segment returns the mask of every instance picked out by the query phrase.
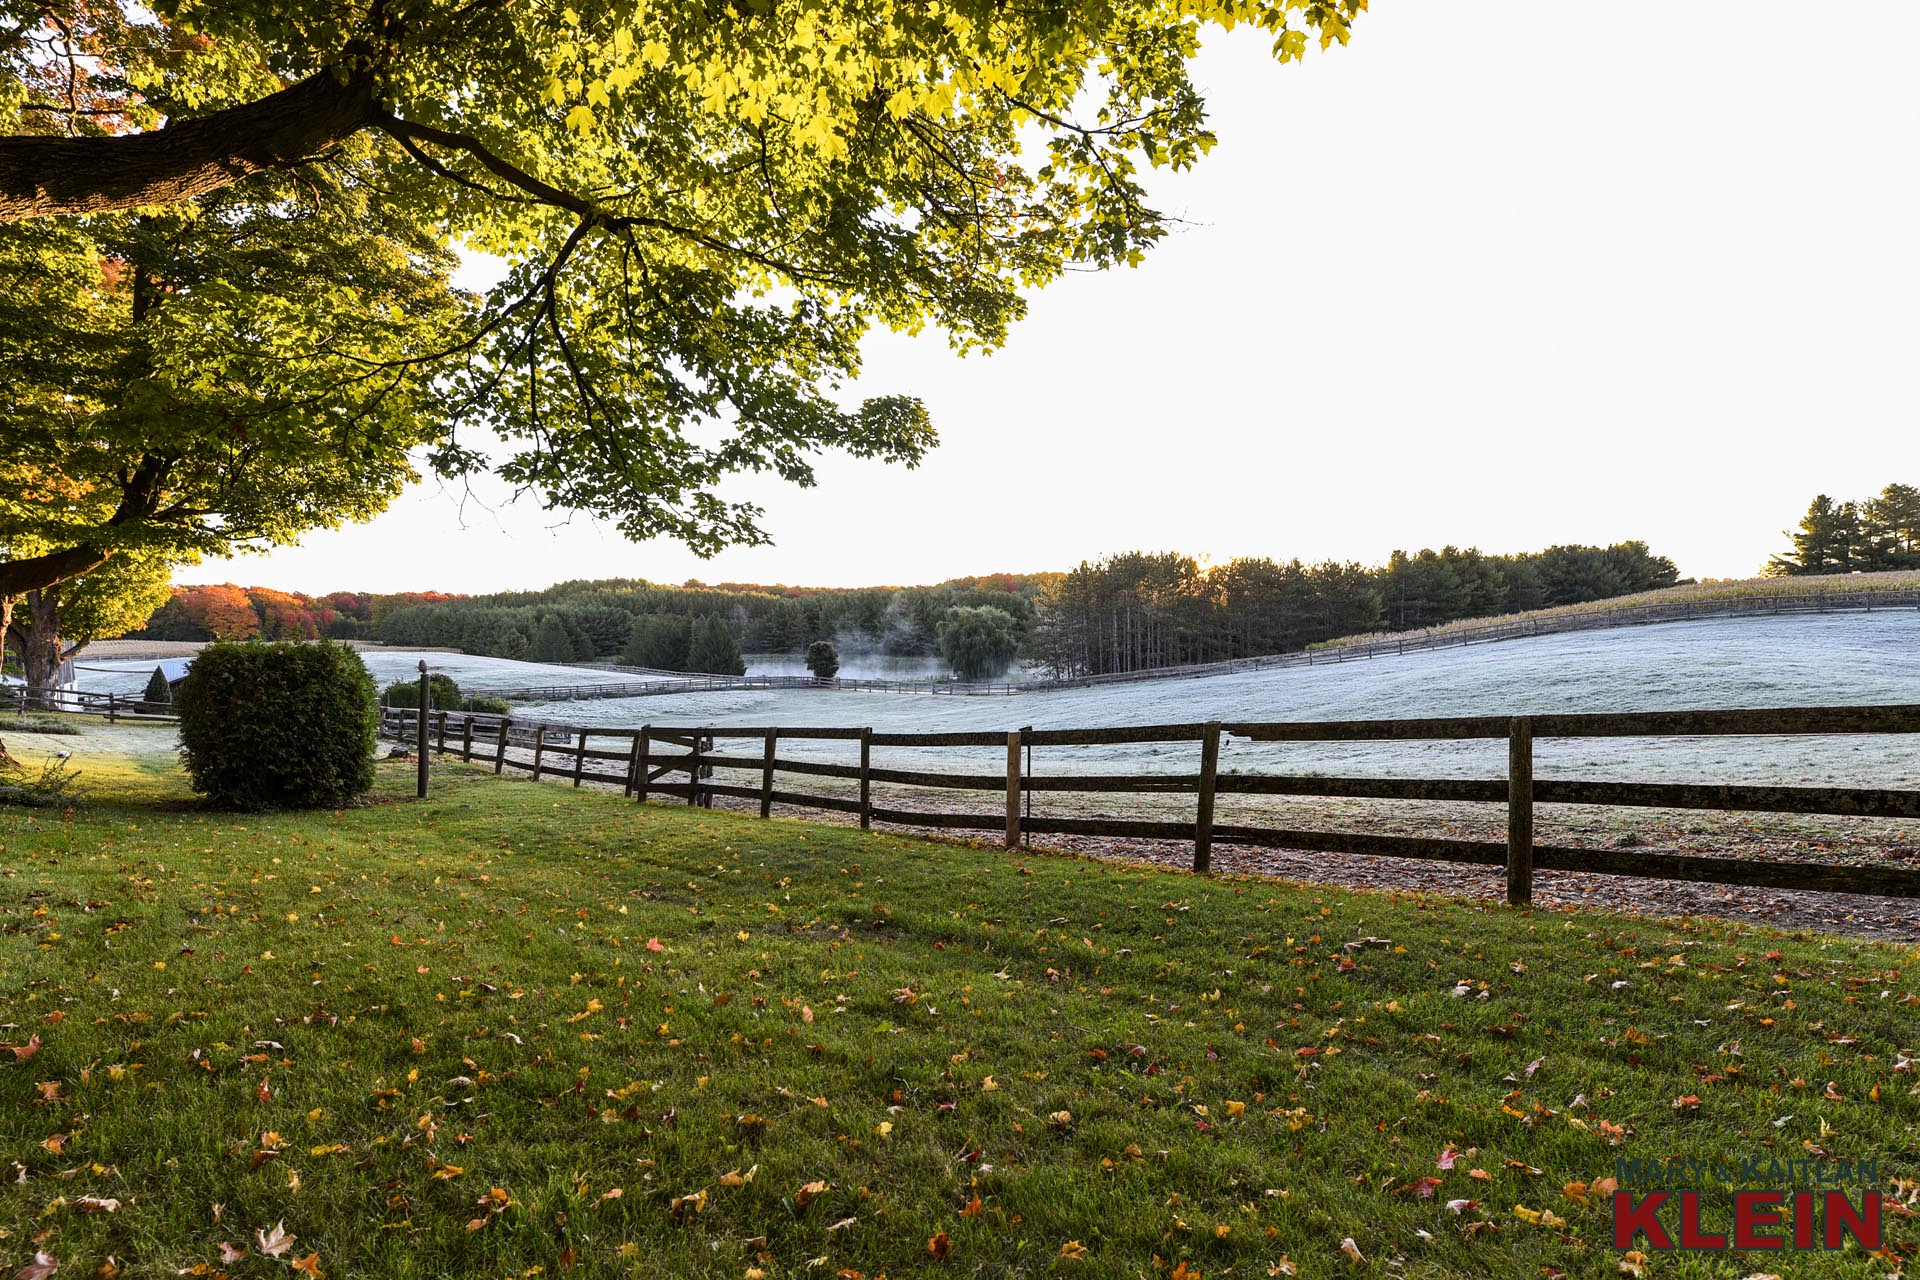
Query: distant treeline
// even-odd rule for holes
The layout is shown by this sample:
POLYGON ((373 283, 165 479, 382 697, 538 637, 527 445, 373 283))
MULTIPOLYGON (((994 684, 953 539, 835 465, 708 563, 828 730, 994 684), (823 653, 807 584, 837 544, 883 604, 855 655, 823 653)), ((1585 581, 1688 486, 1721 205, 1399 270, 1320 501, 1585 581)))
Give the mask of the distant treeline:
POLYGON ((1493 555, 1450 547, 1394 554, 1385 567, 1248 558, 1204 568, 1190 555, 1132 552, 1084 564, 1069 572, 953 579, 935 586, 822 589, 691 583, 677 587, 624 579, 567 582, 540 591, 471 596, 333 594, 322 597, 231 586, 179 588, 140 635, 163 639, 361 637, 393 644, 545 662, 616 660, 635 666, 728 674, 743 668, 741 653, 797 654, 818 640, 842 652, 939 657, 969 676, 994 676, 1018 655, 1065 677, 1287 653, 1333 637, 1380 629, 1405 630, 1547 606, 1584 603, 1675 584, 1677 569, 1638 541, 1606 547, 1562 546, 1527 554, 1493 555))
POLYGON ((318 597, 255 586, 243 588, 230 584, 175 587, 170 600, 152 615, 141 630, 130 633, 135 638, 162 640, 239 640, 255 638, 277 640, 370 638, 378 625, 396 610, 452 598, 442 593, 420 592, 387 594, 341 591, 318 597))
POLYGON ((1836 502, 1826 494, 1816 496, 1796 530, 1787 531, 1793 550, 1772 557, 1764 571, 1771 576, 1792 576, 1913 569, 1920 568, 1920 488, 1894 482, 1872 498, 1836 502))
POLYGON ((1581 603, 1672 585, 1679 580, 1674 564, 1637 541, 1606 547, 1557 546, 1535 554, 1493 555, 1450 547, 1411 554, 1396 551, 1384 568, 1350 563, 1242 559, 1203 569, 1192 556, 1134 552, 1082 564, 1047 593, 1028 646, 1030 656, 1058 676, 1112 673, 1297 651, 1319 641, 1375 629, 1406 630, 1548 606, 1581 603))
POLYGON ((457 648, 472 653, 547 661, 625 659, 633 665, 695 670, 687 651, 715 653, 714 636, 704 648, 695 642, 710 619, 724 625, 740 652, 797 654, 814 641, 827 640, 843 652, 916 656, 936 653, 941 622, 952 608, 991 606, 1011 615, 1022 638, 1036 618, 1036 598, 1055 575, 994 575, 960 579, 930 587, 829 589, 690 584, 676 588, 635 580, 574 581, 541 591, 465 597, 395 611, 374 627, 375 638, 391 644, 457 648))

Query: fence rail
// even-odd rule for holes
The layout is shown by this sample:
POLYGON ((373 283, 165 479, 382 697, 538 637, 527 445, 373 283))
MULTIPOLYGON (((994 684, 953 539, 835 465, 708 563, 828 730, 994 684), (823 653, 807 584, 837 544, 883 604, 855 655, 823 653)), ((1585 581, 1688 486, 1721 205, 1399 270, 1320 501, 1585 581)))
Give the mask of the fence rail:
POLYGON ((60 689, 44 692, 30 692, 23 685, 0 686, 0 709, 11 714, 31 714, 37 712, 53 712, 102 716, 110 723, 126 720, 161 722, 178 722, 171 704, 149 702, 143 698, 121 694, 86 692, 69 689, 60 689))
POLYGON ((847 727, 644 725, 637 728, 562 725, 475 713, 383 708, 381 733, 437 752, 545 777, 621 784, 624 794, 645 801, 655 794, 709 807, 716 796, 756 801, 764 818, 775 804, 858 815, 862 827, 887 824, 1003 833, 1009 849, 1033 834, 1089 835, 1192 842, 1194 870, 1208 872, 1216 844, 1505 866, 1509 902, 1529 903, 1535 869, 1920 898, 1920 870, 1539 845, 1533 838, 1534 809, 1541 803, 1920 819, 1920 790, 1766 785, 1707 785, 1534 779, 1533 744, 1543 738, 1920 734, 1920 704, 1307 722, 1196 723, 1078 729, 899 733, 847 727), (1231 738, 1268 742, 1506 739, 1508 775, 1490 779, 1396 779, 1220 773, 1220 743, 1231 738), (1281 795, 1504 804, 1508 813, 1505 842, 1288 829, 1216 823, 1215 804, 1219 795, 1281 795), (1130 775, 1033 773, 1033 749, 1148 743, 1196 743, 1195 773, 1130 775), (1190 794, 1194 806, 1191 820, 1033 816, 1030 797, 1037 793, 1190 794), (1007 752, 1004 775, 876 767, 872 748, 1002 748, 1007 752), (993 794, 1005 807, 991 812, 952 812, 875 805, 875 783, 993 794), (857 746, 857 764, 780 757, 781 741, 841 741, 857 746), (777 788, 781 773, 857 782, 858 799, 777 788), (757 742, 758 753, 720 752, 722 742, 757 742), (530 761, 509 755, 513 745, 532 748, 530 761))
POLYGON ((657 696, 708 691, 811 688, 858 692, 924 693, 957 696, 999 696, 1158 680, 1196 678, 1263 670, 1322 665, 1535 636, 1707 618, 1769 616, 1920 608, 1919 587, 1837 592, 1773 593, 1619 606, 1477 625, 1383 634, 1323 645, 1303 651, 1202 663, 1016 682, 923 681, 799 676, 679 676, 646 668, 608 667, 604 669, 656 677, 650 680, 528 687, 496 694, 512 701, 535 702, 657 696))

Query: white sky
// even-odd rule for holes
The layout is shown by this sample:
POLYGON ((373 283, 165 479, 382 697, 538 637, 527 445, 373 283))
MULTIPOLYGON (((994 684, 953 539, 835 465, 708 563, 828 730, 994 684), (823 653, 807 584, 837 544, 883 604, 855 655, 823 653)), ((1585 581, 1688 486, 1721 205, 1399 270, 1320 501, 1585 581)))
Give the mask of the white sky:
POLYGON ((580 517, 564 525, 532 503, 460 515, 456 496, 426 485, 369 525, 310 535, 302 546, 184 570, 180 579, 304 589, 497 591, 600 576, 845 585, 929 582, 960 574, 1062 568, 1109 551, 1177 549, 1221 560, 1247 554, 1382 561, 1393 548, 1453 543, 1497 551, 1642 537, 1695 576, 1750 576, 1818 491, 1861 497, 1896 479, 1920 483, 1914 448, 1920 261, 1912 135, 1919 95, 1920 5, 1870 0, 1837 19, 1777 0, 1697 0, 1636 16, 1591 4, 1463 5, 1377 0, 1348 47, 1279 68, 1255 32, 1215 37, 1199 68, 1221 144, 1194 172, 1157 178, 1158 203, 1191 221, 1137 270, 1071 278, 1043 292, 1002 353, 959 361, 939 336, 872 338, 861 390, 923 396, 944 442, 916 472, 829 456, 810 492, 752 478, 728 492, 761 502, 778 545, 701 560, 673 544, 632 544, 580 517))

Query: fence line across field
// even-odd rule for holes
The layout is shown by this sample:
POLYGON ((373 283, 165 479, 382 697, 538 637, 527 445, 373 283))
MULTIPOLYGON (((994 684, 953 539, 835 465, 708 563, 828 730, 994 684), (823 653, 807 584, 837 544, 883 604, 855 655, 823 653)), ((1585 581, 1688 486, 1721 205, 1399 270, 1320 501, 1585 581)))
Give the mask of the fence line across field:
POLYGON ((1316 666, 1535 636, 1707 618, 1766 616, 1920 608, 1920 588, 1840 592, 1772 593, 1604 608, 1519 620, 1386 634, 1294 652, 1203 663, 1017 682, 981 682, 797 676, 686 676, 645 668, 583 664, 576 665, 657 677, 651 680, 539 686, 490 692, 511 701, 536 702, 632 698, 714 691, 798 689, 989 696, 1074 689, 1154 680, 1192 678, 1304 666, 1316 666))
POLYGON ((1920 734, 1920 704, 1306 722, 1218 722, 1077 729, 879 733, 869 727, 646 725, 635 728, 572 726, 477 713, 382 708, 382 735, 438 752, 543 777, 622 784, 624 794, 645 801, 657 794, 709 807, 716 796, 755 801, 763 818, 774 804, 857 815, 860 823, 1003 832, 1009 849, 1035 833, 1191 841, 1194 871, 1207 872, 1215 844, 1505 866, 1509 902, 1530 903, 1534 870, 1569 871, 1786 889, 1920 897, 1920 871, 1537 844, 1532 835, 1535 805, 1562 804, 1920 819, 1920 790, 1807 786, 1638 783, 1534 779, 1533 746, 1541 738, 1851 735, 1920 734), (1396 779, 1220 773, 1219 746, 1228 737, 1257 742, 1507 740, 1508 776, 1494 779, 1396 779), (1213 820, 1217 796, 1266 795, 1499 803, 1508 809, 1505 842, 1222 825, 1213 820), (1032 749, 1189 742, 1198 746, 1193 774, 1034 774, 1032 749), (1177 794, 1193 796, 1193 820, 1037 817, 1029 811, 1035 793, 1177 794), (875 767, 872 748, 996 748, 1005 745, 1005 775, 875 767), (963 813, 875 806, 874 783, 991 793, 1004 799, 1004 812, 963 813), (857 764, 781 758, 780 741, 842 741, 858 748, 857 764), (858 799, 778 789, 779 773, 857 782, 858 799), (758 743, 758 754, 722 753, 719 743, 758 743), (751 784, 717 781, 718 770, 749 773, 751 784), (509 746, 531 747, 530 761, 509 756, 509 746))
POLYGON ((142 697, 120 694, 87 692, 64 688, 41 692, 30 691, 23 686, 9 685, 0 690, 0 707, 13 714, 32 714, 38 712, 53 712, 99 716, 114 724, 121 720, 174 723, 179 720, 170 703, 151 702, 142 697))

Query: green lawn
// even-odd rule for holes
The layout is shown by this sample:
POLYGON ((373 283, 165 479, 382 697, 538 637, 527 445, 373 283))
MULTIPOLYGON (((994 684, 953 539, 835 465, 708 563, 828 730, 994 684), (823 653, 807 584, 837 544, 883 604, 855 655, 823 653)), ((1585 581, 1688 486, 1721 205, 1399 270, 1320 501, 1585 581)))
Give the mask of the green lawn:
MULTIPOLYGON (((66 1276, 207 1274, 283 1275, 291 1261, 335 1277, 486 1276, 1464 1276, 1621 1275, 1606 1204, 1579 1193, 1629 1159, 1807 1155, 1876 1160, 1886 1192, 1920 1176, 1920 1075, 1920 959, 1913 949, 1772 934, 1733 926, 1545 913, 1185 875, 689 809, 439 767, 432 801, 411 800, 411 766, 385 765, 375 804, 343 812, 254 817, 199 810, 161 758, 80 753, 95 792, 79 813, 0 809, 0 1043, 0 1276, 46 1252, 66 1276), (281 1225, 297 1239, 272 1259, 255 1233, 281 1225)), ((1648 1276, 1886 1276, 1920 1244, 1915 1220, 1889 1209, 1888 1253, 1657 1255, 1648 1276)), ((1726 1195, 1714 1193, 1708 1223, 1724 1226, 1726 1195)))

